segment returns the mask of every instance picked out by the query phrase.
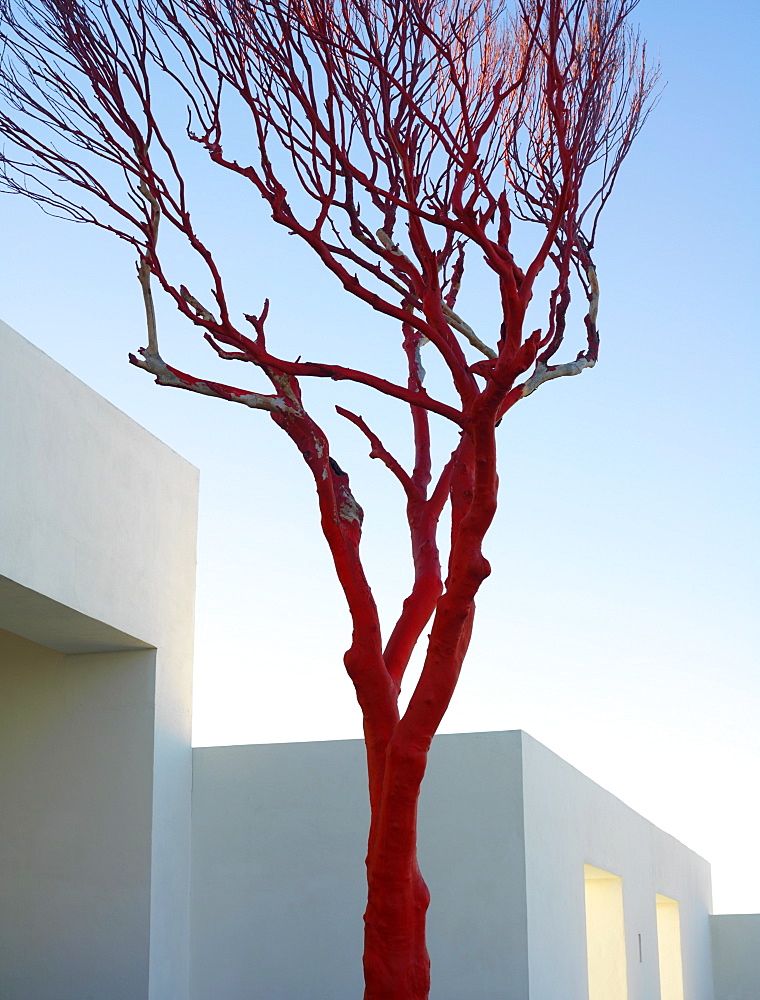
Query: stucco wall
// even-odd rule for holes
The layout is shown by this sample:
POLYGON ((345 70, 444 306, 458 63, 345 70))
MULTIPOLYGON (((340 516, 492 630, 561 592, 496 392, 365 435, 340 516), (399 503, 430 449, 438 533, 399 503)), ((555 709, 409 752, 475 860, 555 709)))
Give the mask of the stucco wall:
POLYGON ((530 737, 522 733, 530 984, 530 1000, 586 1000, 588 993, 585 926, 577 916, 584 908, 584 862, 622 878, 627 964, 628 1000, 660 1000, 655 896, 659 893, 679 901, 685 996, 690 1000, 713 1000, 708 913, 711 909, 710 865, 530 737))
MULTIPOLYGON (((192 1000, 352 1000, 361 995, 362 914, 365 900, 364 859, 368 821, 363 745, 358 740, 320 743, 195 749, 193 799, 192 1000)), ((518 733, 437 737, 433 745, 420 806, 420 864, 433 896, 429 916, 429 944, 433 973, 431 1000, 527 1000, 524 902, 525 898, 518 733)))
POLYGON ((65 655, 6 632, 0 632, 0 987, 2 1000, 132 1000, 147 996, 152 778, 154 651, 65 655))
POLYGON ((192 653, 192 634, 182 624, 192 613, 195 535, 198 472, 187 462, 0 320, 0 469, 0 574, 36 592, 158 648, 172 638, 174 647, 184 638, 186 650, 192 653))
MULTIPOLYGON (((22 844, 32 897, 70 900, 58 905, 59 919, 39 908, 28 915, 28 947, 40 953, 34 972, 37 992, 0 993, 12 999, 86 997, 98 977, 99 952, 76 937, 78 924, 65 914, 96 913, 107 870, 88 884, 84 855, 111 865, 112 886, 123 886, 125 848, 134 896, 120 916, 105 901, 100 907, 101 935, 121 935, 126 982, 146 981, 141 992, 123 993, 135 1000, 182 1000, 189 991, 188 921, 191 760, 190 739, 197 470, 4 324, 0 325, 0 628, 38 645, 34 654, 6 637, 1 702, 12 688, 20 725, 6 731, 5 751, 12 763, 0 773, 0 809, 17 845, 22 844), (59 955, 67 927, 77 942, 62 980, 58 963, 47 963, 45 955, 59 955), (61 881, 57 868, 48 870, 49 850, 60 828, 64 835, 59 859, 71 877, 61 881), (30 754, 26 733, 37 733, 48 753, 30 754), (117 817, 121 838, 112 839, 110 815, 117 817), (92 905, 80 905, 86 882, 92 905), (40 798, 20 792, 39 786, 40 798), (80 829, 73 825, 77 811, 84 817, 80 829), (120 808, 121 792, 133 809, 120 808), (53 667, 50 650, 61 654, 53 667), (35 938, 36 920, 45 933, 35 938), (53 784, 58 795, 45 797, 53 784), (81 865, 70 860, 79 851, 81 865)), ((0 975, 31 974, 25 951, 16 951, 0 975)), ((0 841, 0 855, 13 870, 16 854, 0 841)), ((113 957, 104 939, 102 952, 104 969, 113 957)), ((117 996, 96 988, 93 997, 117 996)))
MULTIPOLYGON (((439 736, 434 740, 420 804, 420 862, 432 894, 428 931, 433 973, 432 1000, 588 1000, 584 864, 621 876, 628 1000, 660 1000, 655 896, 659 893, 679 902, 686 1000, 713 1000, 709 934, 710 882, 709 865, 525 734, 508 732, 439 736)), ((351 742, 195 749, 194 754, 192 935, 194 1000, 293 1000, 353 1000, 360 992, 361 917, 364 895, 362 860, 368 822, 362 744, 351 742)))
POLYGON ((715 1000, 757 1000, 760 995, 760 914, 737 914, 733 915, 715 915, 710 918, 713 948, 715 1000))

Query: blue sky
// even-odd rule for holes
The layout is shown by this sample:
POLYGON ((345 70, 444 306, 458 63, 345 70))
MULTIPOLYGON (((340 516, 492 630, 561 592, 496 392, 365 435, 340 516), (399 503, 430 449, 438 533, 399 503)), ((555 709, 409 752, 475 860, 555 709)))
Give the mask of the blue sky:
MULTIPOLYGON (((756 42, 759 24, 755 3, 645 2, 636 13, 653 51, 659 49, 668 88, 624 168, 597 238, 602 346, 600 365, 577 378, 552 381, 514 409, 501 428, 501 507, 485 550, 495 570, 482 591, 473 645, 443 732, 523 728, 713 863, 716 911, 760 911, 760 875, 757 864, 760 685, 758 666, 758 380, 755 356, 758 251, 756 42)), ((299 458, 262 413, 154 386, 148 376, 126 364, 126 355, 144 342, 140 295, 129 250, 92 229, 51 219, 19 198, 4 197, 0 317, 202 469, 198 580, 195 739, 204 744, 359 737, 361 722, 341 662, 348 622, 317 525, 312 486, 299 458)), ((260 206, 242 189, 199 204, 198 218, 215 240, 242 309, 256 311, 266 295, 272 300, 270 335, 282 351, 337 360, 358 348, 382 352, 397 332, 348 301, 295 240, 274 229, 260 206)), ((397 491, 351 427, 335 423, 334 448, 367 512, 365 553, 381 609, 392 611, 402 596, 409 565, 397 491)), ((169 309, 161 309, 162 351, 166 359, 199 375, 220 369, 169 309)), ((367 400, 358 390, 330 385, 309 392, 320 415, 336 400, 374 416, 390 440, 403 440, 405 414, 367 400)), ((488 337, 490 291, 476 281, 461 310, 488 337)))

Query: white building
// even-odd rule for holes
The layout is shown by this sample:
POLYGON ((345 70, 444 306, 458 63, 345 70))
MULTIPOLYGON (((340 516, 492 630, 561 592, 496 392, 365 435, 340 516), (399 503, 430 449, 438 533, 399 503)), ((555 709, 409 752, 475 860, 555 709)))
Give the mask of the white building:
MULTIPOLYGON (((197 470, 0 322, 0 999, 13 1000, 356 1000, 361 994, 361 922, 367 809, 362 745, 352 742, 190 749, 190 709, 197 470)), ((760 997, 760 916, 711 916, 709 865, 522 732, 440 736, 434 743, 420 809, 420 862, 432 892, 429 926, 434 1000, 756 1000, 760 997)))

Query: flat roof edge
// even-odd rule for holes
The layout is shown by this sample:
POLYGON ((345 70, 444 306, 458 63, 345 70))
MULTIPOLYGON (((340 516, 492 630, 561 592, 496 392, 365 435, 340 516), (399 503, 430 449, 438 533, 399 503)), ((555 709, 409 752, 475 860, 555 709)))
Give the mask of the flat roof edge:
POLYGON ((155 648, 152 644, 138 638, 43 595, 7 577, 0 575, 0 628, 62 653, 111 652, 155 648))

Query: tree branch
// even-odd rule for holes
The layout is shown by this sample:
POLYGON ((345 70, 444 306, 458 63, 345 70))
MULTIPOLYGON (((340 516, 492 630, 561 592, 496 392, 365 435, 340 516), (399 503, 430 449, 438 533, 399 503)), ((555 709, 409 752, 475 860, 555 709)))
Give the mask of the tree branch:
POLYGON ((412 479, 399 463, 384 446, 379 438, 368 426, 363 418, 344 408, 336 405, 336 412, 359 428, 371 444, 370 458, 380 459, 399 481, 408 497, 414 496, 416 492, 412 479))
POLYGON ((224 384, 196 378, 166 364, 158 354, 151 353, 149 348, 141 348, 138 353, 139 357, 133 354, 129 354, 130 363, 154 375, 157 384, 186 390, 238 403, 252 408, 284 413, 288 410, 286 402, 278 395, 264 395, 224 384))

